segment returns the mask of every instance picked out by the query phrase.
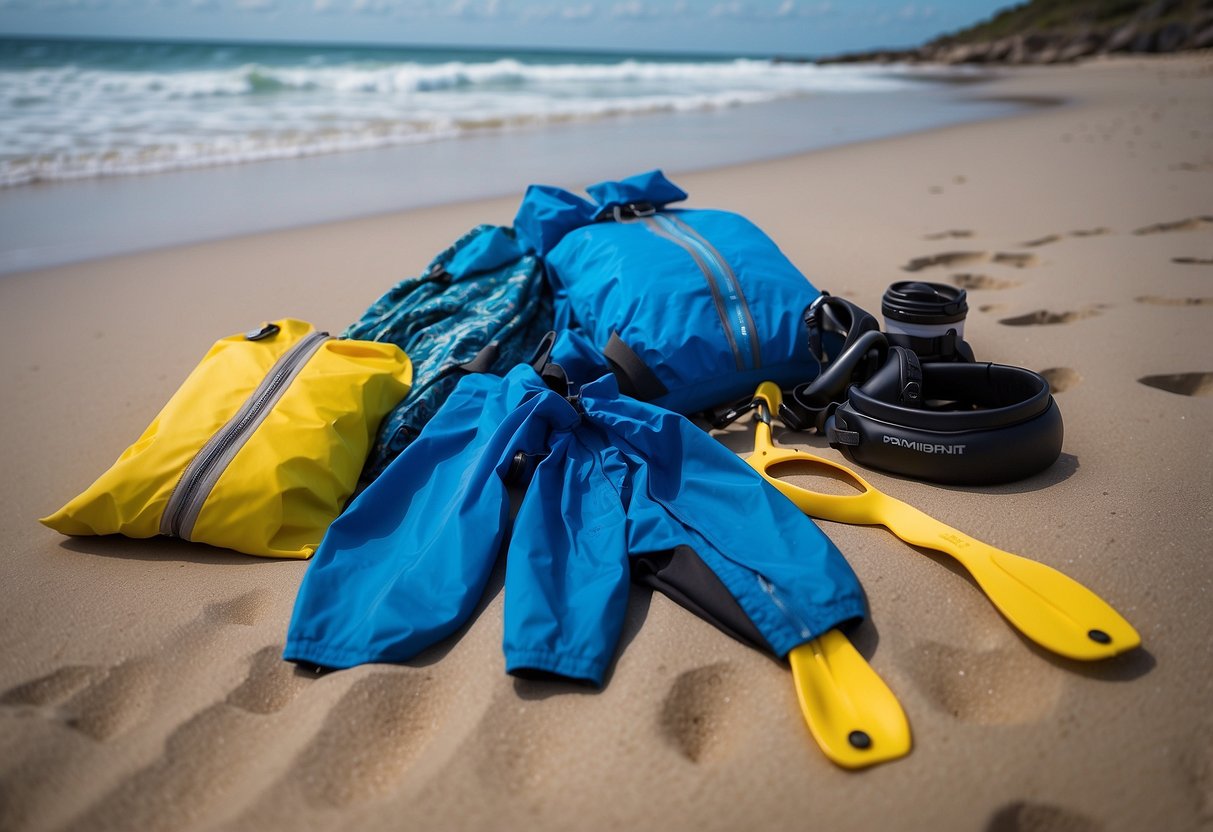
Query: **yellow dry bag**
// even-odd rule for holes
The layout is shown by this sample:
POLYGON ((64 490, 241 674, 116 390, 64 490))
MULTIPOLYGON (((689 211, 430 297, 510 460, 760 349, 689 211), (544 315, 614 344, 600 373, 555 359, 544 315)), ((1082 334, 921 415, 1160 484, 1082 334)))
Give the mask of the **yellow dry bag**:
POLYGON ((393 344, 335 339, 300 320, 284 319, 217 341, 141 436, 87 490, 41 522, 68 535, 121 534, 139 539, 163 534, 261 556, 309 558, 353 491, 379 422, 407 394, 413 373, 408 357, 393 344))

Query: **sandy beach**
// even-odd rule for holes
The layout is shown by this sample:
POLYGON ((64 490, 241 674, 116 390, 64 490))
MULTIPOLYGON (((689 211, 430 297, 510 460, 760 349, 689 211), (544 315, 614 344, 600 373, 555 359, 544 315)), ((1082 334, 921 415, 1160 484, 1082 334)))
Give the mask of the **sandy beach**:
MULTIPOLYGON (((871 483, 986 542, 1061 569, 1111 602, 1141 632, 1143 648, 1101 664, 1057 660, 1018 636, 959 569, 876 528, 821 524, 862 578, 872 613, 854 641, 902 701, 915 737, 909 757, 857 773, 834 767, 816 748, 799 713, 788 668, 730 639, 662 596, 633 587, 622 646, 603 690, 512 678, 503 673, 500 568, 470 626, 406 666, 373 665, 316 677, 279 660, 303 562, 262 560, 178 541, 64 538, 35 522, 87 486, 142 430, 214 339, 286 315, 338 332, 393 282, 422 270, 432 255, 478 222, 510 223, 518 198, 472 202, 143 253, 0 278, 0 389, 5 390, 0 489, 0 830, 110 829, 725 830, 1213 830, 1213 511, 1213 54, 1166 58, 1098 60, 1075 66, 1009 70, 981 94, 1043 104, 1021 115, 717 170, 667 173, 691 194, 690 206, 740 211, 762 226, 815 284, 875 312, 887 284, 912 276, 964 286, 970 293, 966 335, 980 359, 1035 368, 1050 379, 1067 428, 1061 459, 1043 474, 1003 487, 947 488, 862 470, 871 483)), ((821 437, 776 431, 776 440, 842 459, 821 437)), ((719 437, 742 454, 752 445, 746 421, 719 437)))

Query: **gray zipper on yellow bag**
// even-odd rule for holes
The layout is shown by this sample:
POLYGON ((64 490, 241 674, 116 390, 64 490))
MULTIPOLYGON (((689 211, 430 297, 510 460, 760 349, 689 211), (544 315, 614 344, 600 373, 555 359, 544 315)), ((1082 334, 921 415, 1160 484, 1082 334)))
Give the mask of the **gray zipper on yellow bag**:
POLYGON ((259 385, 226 424, 216 432, 198 452, 184 470, 165 507, 159 529, 160 534, 189 540, 201 509, 217 481, 235 456, 266 417, 307 362, 331 336, 325 332, 313 332, 303 338, 280 357, 259 385))

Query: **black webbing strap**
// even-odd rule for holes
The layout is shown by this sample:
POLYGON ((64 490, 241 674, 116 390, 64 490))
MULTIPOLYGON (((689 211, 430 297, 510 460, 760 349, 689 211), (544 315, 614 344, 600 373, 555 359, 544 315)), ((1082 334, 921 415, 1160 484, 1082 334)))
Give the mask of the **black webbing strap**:
POLYGON ((861 435, 856 431, 845 430, 837 426, 837 420, 831 423, 827 423, 827 428, 826 432, 829 442, 832 444, 851 446, 859 446, 861 439, 861 435))
POLYGON ((900 365, 900 381, 899 404, 911 407, 922 407, 922 391, 923 373, 919 357, 914 351, 901 348, 894 348, 889 351, 896 355, 900 365))
POLYGON ((458 369, 468 373, 489 373, 499 357, 499 343, 494 341, 487 344, 480 350, 472 360, 458 365, 458 369))
POLYGON ((551 355, 557 335, 554 331, 549 331, 543 336, 528 363, 548 387, 562 396, 568 398, 570 386, 566 371, 560 365, 551 361, 551 355))
POLYGON ((550 357, 556 338, 556 332, 549 331, 544 334, 528 362, 533 369, 538 373, 542 374, 542 370, 550 363, 550 357))
POLYGON ((614 375, 618 378, 621 393, 645 401, 651 401, 667 394, 668 390, 643 361, 616 333, 612 332, 611 336, 602 353, 614 375))
POLYGON ((949 329, 945 334, 933 337, 915 336, 899 333, 890 333, 886 335, 891 344, 909 349, 918 355, 921 360, 931 362, 956 362, 975 363, 975 358, 970 345, 957 335, 956 329, 949 329))

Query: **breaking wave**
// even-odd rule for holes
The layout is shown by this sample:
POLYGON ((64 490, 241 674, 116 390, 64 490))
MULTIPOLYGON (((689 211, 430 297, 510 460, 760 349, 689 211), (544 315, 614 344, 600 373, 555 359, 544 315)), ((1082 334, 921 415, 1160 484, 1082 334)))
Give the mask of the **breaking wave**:
POLYGON ((505 130, 650 113, 722 109, 805 95, 895 90, 909 83, 874 67, 826 67, 755 60, 699 61, 529 62, 512 58, 447 62, 343 60, 332 64, 313 58, 292 63, 249 62, 228 66, 107 66, 88 61, 28 67, 6 64, 0 71, 0 187, 76 178, 131 174, 292 157, 447 139, 486 130, 505 130))

